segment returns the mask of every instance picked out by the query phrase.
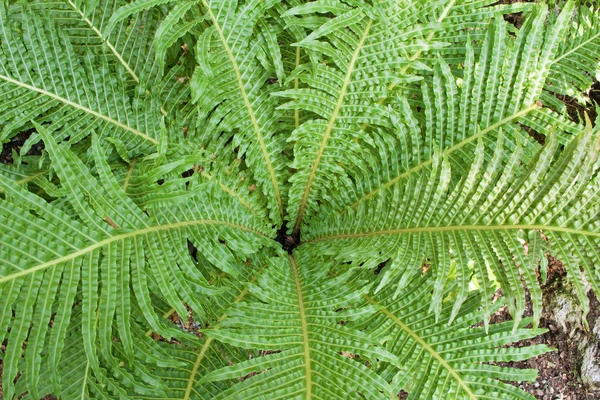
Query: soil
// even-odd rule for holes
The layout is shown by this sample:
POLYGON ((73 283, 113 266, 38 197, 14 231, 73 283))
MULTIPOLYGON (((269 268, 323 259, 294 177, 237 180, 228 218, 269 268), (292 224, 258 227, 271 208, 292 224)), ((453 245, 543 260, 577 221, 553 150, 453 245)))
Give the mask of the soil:
POLYGON ((598 116, 594 103, 600 104, 600 82, 595 81, 589 92, 589 96, 590 102, 584 105, 581 104, 575 99, 565 95, 557 95, 555 96, 566 105, 569 116, 573 121, 585 121, 584 113, 587 113, 591 121, 594 122, 598 116))
MULTIPOLYGON (((586 351, 593 350, 594 359, 599 358, 598 345, 600 341, 600 305, 596 297, 590 291, 588 295, 590 302, 590 311, 586 318, 589 327, 589 331, 585 329, 581 322, 582 316, 581 312, 575 311, 565 314, 565 308, 557 307, 557 303, 574 295, 569 284, 565 284, 566 278, 564 269, 560 263, 549 256, 549 271, 547 283, 542 286, 543 300, 543 314, 538 327, 548 329, 547 333, 525 341, 515 343, 510 347, 520 347, 538 344, 544 344, 557 350, 525 361, 504 363, 501 365, 519 368, 530 368, 538 370, 538 379, 534 382, 509 382, 518 386, 540 400, 587 400, 600 399, 600 386, 593 387, 589 384, 584 383, 586 373, 582 375, 582 368, 586 351)), ((511 319, 505 306, 492 317, 492 322, 500 322, 511 319)), ((531 304, 528 300, 525 316, 531 316, 531 304)))
MULTIPOLYGON (((20 133, 9 141, 9 142, 2 145, 2 150, 0 153, 0 163, 7 164, 12 164, 14 160, 12 154, 13 150, 18 153, 21 148, 26 141, 31 135, 34 131, 25 131, 20 133)), ((43 148, 43 142, 39 141, 36 145, 35 143, 26 155, 41 155, 43 148)))

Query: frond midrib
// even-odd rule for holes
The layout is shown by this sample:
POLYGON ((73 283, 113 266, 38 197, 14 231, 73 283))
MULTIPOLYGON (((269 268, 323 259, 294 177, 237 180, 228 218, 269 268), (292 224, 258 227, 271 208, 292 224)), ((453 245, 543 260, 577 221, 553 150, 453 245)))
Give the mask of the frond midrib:
MULTIPOLYGON (((78 13, 83 21, 89 26, 103 43, 104 43, 117 59, 119 62, 126 70, 136 83, 140 83, 140 80, 138 76, 121 54, 101 31, 94 25, 90 19, 86 17, 84 13, 71 1, 73 0, 67 0, 68 4, 72 7, 74 11, 78 13)), ((160 111, 165 117, 167 114, 166 110, 161 105, 160 111)))
POLYGON ((89 114, 108 122, 116 126, 132 133, 150 142, 154 145, 158 145, 158 140, 157 140, 138 130, 110 117, 62 97, 58 95, 20 81, 4 75, 0 74, 0 79, 29 90, 46 96, 89 114))
MULTIPOLYGON (((456 144, 446 149, 441 152, 442 156, 445 156, 455 151, 497 129, 510 122, 527 114, 533 110, 541 108, 537 103, 530 106, 500 120, 486 128, 456 144)), ((351 208, 354 208, 363 201, 374 197, 381 192, 382 189, 388 189, 399 181, 433 163, 433 158, 431 158, 402 173, 382 184, 350 205, 351 208)))
MULTIPOLYGON (((20 186, 33 181, 42 176, 48 173, 48 169, 44 171, 38 172, 32 175, 24 177, 18 180, 14 181, 15 184, 20 186)), ((0 188, 0 194, 5 192, 4 188, 0 188)))
MULTIPOLYGON (((299 46, 296 48, 295 61, 295 66, 294 70, 300 66, 301 58, 301 49, 299 46)), ((297 129, 300 125, 300 110, 296 109, 295 111, 294 109, 294 129, 297 129)), ((297 76, 294 80, 294 89, 298 90, 299 86, 299 79, 297 76)))
POLYGON ((127 189, 129 185, 132 174, 137 161, 135 158, 134 160, 132 160, 129 166, 127 174, 121 188, 124 193, 127 193, 127 189))
POLYGON ((513 230, 536 230, 557 232, 588 236, 600 237, 600 232, 594 232, 578 229, 536 224, 510 224, 508 225, 460 225, 427 227, 420 227, 380 230, 378 231, 341 234, 325 236, 309 240, 303 244, 322 242, 330 240, 347 239, 360 238, 378 236, 399 234, 422 233, 448 232, 457 231, 490 231, 513 230))
POLYGON ((59 258, 39 264, 39 265, 15 273, 0 277, 0 284, 6 282, 11 281, 54 266, 67 261, 72 260, 89 253, 106 245, 127 239, 156 232, 165 231, 173 229, 179 229, 192 226, 205 225, 220 225, 238 229, 268 238, 265 234, 248 227, 224 221, 208 219, 202 219, 204 220, 180 221, 168 224, 153 226, 134 231, 112 236, 81 249, 75 252, 59 258))
POLYGON ((598 33, 593 36, 567 52, 558 57, 553 60, 552 65, 556 64, 557 63, 571 54, 574 53, 583 47, 584 47, 588 44, 594 41, 595 39, 600 38, 600 31, 598 31, 598 33))
POLYGON ((210 180, 215 180, 218 184, 221 189, 229 195, 236 199, 253 214, 257 216, 259 215, 257 211, 239 194, 229 187, 223 183, 216 177, 205 172, 202 172, 202 176, 203 176, 210 180))
POLYGON ((85 15, 73 2, 72 0, 67 0, 67 3, 72 7, 74 11, 78 13, 83 21, 90 27, 102 42, 104 42, 109 49, 115 56, 122 65, 137 83, 139 83, 139 78, 128 63, 123 59, 123 57, 110 42, 94 24, 85 15))
POLYGON ((369 34, 373 21, 370 19, 365 28, 358 44, 348 65, 348 69, 339 93, 337 101, 324 131, 315 160, 312 165, 302 197, 300 202, 299 209, 294 228, 294 233, 298 232, 300 228, 310 194, 312 186, 314 180, 328 141, 344 101, 351 78, 354 71, 354 67, 365 42, 369 34))
POLYGON ((304 298, 302 288, 302 283, 296 262, 293 256, 289 255, 290 266, 293 274, 297 297, 300 322, 301 322, 303 351, 306 377, 305 376, 306 384, 306 391, 305 395, 306 399, 312 399, 312 373, 311 366, 310 343, 308 332, 308 324, 306 316, 306 312, 304 302, 304 298))
POLYGON ((415 332, 412 330, 391 312, 384 306, 379 303, 368 295, 363 295, 363 298, 368 302, 376 307, 378 311, 382 313, 389 318, 414 340, 441 364, 456 381, 459 385, 469 397, 471 400, 477 400, 478 398, 471 390, 459 374, 440 354, 415 332))
POLYGON ((219 37, 230 61, 235 74, 240 93, 245 105, 263 156, 274 190, 276 199, 279 209, 280 216, 283 218, 284 214, 283 201, 281 194, 274 167, 273 167, 263 135, 259 126, 258 121, 251 103, 246 92, 240 69, 233 53, 226 39, 222 28, 213 12, 206 0, 201 1, 207 10, 219 37))

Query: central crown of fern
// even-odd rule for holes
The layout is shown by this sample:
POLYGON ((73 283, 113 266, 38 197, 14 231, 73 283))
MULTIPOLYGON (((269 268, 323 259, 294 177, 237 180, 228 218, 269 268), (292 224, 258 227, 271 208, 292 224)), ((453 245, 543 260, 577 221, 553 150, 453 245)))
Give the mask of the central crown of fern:
POLYGON ((590 121, 572 121, 560 99, 567 95, 583 103, 594 78, 600 78, 600 12, 579 3, 498 5, 494 1, 216 0, 3 0, 0 6, 0 137, 5 143, 21 132, 31 134, 12 165, 0 166, 0 334, 3 396, 112 399, 394 399, 404 390, 410 399, 534 399, 506 381, 534 380, 537 372, 500 367, 499 362, 521 360, 548 352, 547 346, 509 348, 509 343, 537 336, 542 304, 540 283, 546 279, 546 254, 562 260, 585 312, 589 287, 600 294, 600 229, 599 128, 590 121), (491 315, 505 303, 514 320, 499 324, 488 324, 491 315), (523 24, 518 29, 502 18, 509 13, 523 13, 523 24), (523 318, 527 289, 533 304, 533 318, 523 318), (42 155, 26 155, 40 139, 45 147, 42 155), (499 301, 491 301, 497 289, 503 294, 499 301))

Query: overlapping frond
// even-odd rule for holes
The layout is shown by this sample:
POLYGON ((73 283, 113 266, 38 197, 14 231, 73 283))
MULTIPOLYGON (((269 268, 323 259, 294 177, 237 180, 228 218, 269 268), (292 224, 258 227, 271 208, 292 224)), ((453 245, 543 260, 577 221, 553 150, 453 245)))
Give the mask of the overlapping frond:
POLYGON ((536 274, 539 262, 549 245, 566 265, 571 279, 577 284, 582 304, 587 304, 580 266, 590 282, 597 282, 598 241, 600 237, 596 220, 599 185, 596 168, 600 143, 591 130, 585 135, 581 135, 571 141, 563 152, 557 152, 558 144, 555 136, 548 137, 545 147, 527 164, 522 163, 523 146, 519 142, 514 148, 504 133, 499 135, 492 157, 486 159, 485 145, 481 137, 473 153, 473 162, 464 165, 438 152, 430 165, 402 178, 401 183, 385 190, 379 195, 348 210, 342 215, 333 215, 320 226, 307 235, 307 246, 314 246, 312 251, 335 254, 339 258, 357 263, 366 262, 370 267, 391 260, 387 276, 399 289, 407 285, 411 277, 419 273, 423 265, 431 265, 436 282, 435 294, 430 307, 439 314, 444 290, 451 269, 457 267, 459 291, 455 306, 455 314, 467 295, 472 273, 482 288, 484 299, 484 314, 489 317, 491 310, 489 302, 492 295, 491 276, 499 284, 517 324, 524 309, 523 280, 531 292, 536 322, 541 313, 541 294, 536 274), (573 249, 573 243, 579 243, 587 251, 573 249), (454 182, 451 175, 458 174, 461 178, 454 182))
MULTIPOLYGON (((111 399, 122 397, 137 396, 164 398, 169 388, 162 380, 162 376, 156 374, 155 370, 181 368, 185 363, 174 358, 151 337, 151 331, 144 331, 136 321, 142 314, 132 306, 132 321, 129 327, 133 341, 133 347, 136 357, 130 357, 124 350, 122 342, 115 337, 111 340, 111 349, 98 345, 99 360, 102 364, 101 375, 93 369, 88 354, 81 325, 82 311, 81 305, 76 305, 70 317, 70 325, 61 333, 64 337, 64 343, 60 342, 61 346, 53 346, 42 351, 38 375, 32 376, 31 367, 23 362, 21 368, 23 373, 17 382, 15 391, 27 399, 37 399, 48 394, 60 398, 111 399)), ((52 331, 50 341, 56 332, 52 331)), ((74 298, 78 299, 79 294, 74 298)))
MULTIPOLYGON (((340 210, 350 204, 354 207, 360 202, 376 196, 380 190, 392 187, 405 177, 431 164, 436 151, 447 157, 472 161, 471 154, 479 138, 483 138, 492 148, 499 130, 504 130, 509 138, 521 138, 532 144, 525 147, 527 158, 536 148, 535 143, 522 128, 520 124, 535 125, 541 134, 549 134, 553 115, 541 111, 538 101, 543 85, 543 77, 556 46, 555 39, 564 29, 564 21, 570 15, 567 9, 563 14, 563 25, 554 26, 545 33, 543 25, 547 13, 539 6, 526 22, 515 39, 508 35, 506 23, 499 16, 488 26, 487 35, 476 58, 474 45, 468 41, 463 78, 456 78, 445 61, 440 58, 434 66, 431 80, 425 80, 421 85, 419 97, 423 99, 421 105, 415 109, 411 109, 410 100, 399 95, 389 106, 392 134, 387 130, 379 130, 372 135, 372 140, 362 145, 360 154, 356 155, 353 184, 341 194, 331 208, 340 210)), ((570 127, 576 132, 581 132, 583 127, 570 127)))
MULTIPOLYGON (((62 191, 47 178, 49 167, 48 165, 39 166, 34 164, 24 163, 16 167, 12 165, 6 165, 0 164, 0 169, 3 179, 9 179, 13 181, 18 185, 21 185, 28 188, 31 192, 36 192, 35 187, 41 189, 47 193, 51 193, 55 197, 60 197, 62 191)), ((2 193, 4 189, 0 189, 0 193, 2 193)))
MULTIPOLYGON (((140 76, 149 75, 155 66, 154 55, 152 48, 152 34, 158 23, 158 18, 150 13, 141 13, 132 16, 130 20, 122 21, 109 32, 107 29, 109 20, 118 8, 126 3, 121 0, 100 0, 92 2, 88 1, 62 0, 56 1, 42 0, 28 1, 28 6, 43 15, 47 15, 53 22, 57 24, 69 39, 75 51, 82 55, 91 52, 97 55, 105 56, 109 64, 119 65, 126 70, 124 83, 129 80, 131 84, 140 83, 140 76)), ((15 12, 13 16, 18 17, 21 13, 15 12)))
MULTIPOLYGON (((198 38, 196 46, 196 59, 198 63, 190 82, 194 101, 198 107, 198 119, 201 130, 199 141, 218 156, 222 153, 235 152, 251 170, 258 184, 258 189, 267 197, 271 220, 278 226, 282 220, 286 195, 282 189, 288 175, 285 151, 285 138, 278 134, 278 115, 275 110, 276 100, 270 96, 270 80, 273 67, 265 68, 265 61, 278 59, 277 54, 265 53, 264 40, 259 33, 263 27, 258 22, 277 1, 249 1, 242 3, 235 1, 206 1, 200 3, 206 20, 209 25, 198 38)), ((273 60, 267 64, 274 65, 273 60)))
MULTIPOLYGON (((38 125, 68 199, 78 217, 74 219, 60 209, 27 192, 9 180, 2 180, 5 197, 1 205, 2 225, 2 262, 0 283, 4 305, 0 326, 3 338, 10 325, 3 377, 4 394, 10 397, 13 392, 12 381, 19 369, 20 348, 27 339, 26 363, 34 390, 39 370, 39 356, 47 336, 51 337, 50 346, 62 346, 70 313, 63 309, 49 331, 47 325, 54 307, 69 307, 76 300, 77 288, 81 288, 82 321, 81 332, 88 362, 96 377, 103 377, 97 353, 97 342, 110 360, 113 329, 122 342, 124 354, 133 358, 135 342, 132 338, 132 307, 138 307, 142 325, 150 327, 165 338, 176 336, 177 332, 163 323, 154 310, 152 296, 160 296, 181 315, 187 315, 187 306, 200 316, 205 314, 203 301, 199 294, 216 293, 189 255, 188 242, 192 244, 205 259, 229 275, 238 276, 245 257, 271 244, 272 228, 262 220, 243 208, 237 208, 233 198, 211 186, 194 188, 195 194, 184 202, 168 198, 162 201, 156 193, 154 202, 143 210, 127 197, 113 177, 97 139, 92 147, 98 178, 94 177, 74 154, 56 144, 51 135, 38 125)), ((55 358, 49 368, 55 368, 59 361, 55 358)))
MULTIPOLYGON (((32 370, 26 371, 22 379, 18 380, 16 386, 16 393, 23 394, 28 393, 24 398, 31 399, 36 399, 46 395, 55 394, 64 398, 75 398, 90 399, 89 390, 88 391, 90 370, 89 365, 83 345, 81 330, 76 323, 72 323, 65 334, 65 340, 64 347, 53 347, 56 351, 63 352, 58 369, 59 374, 55 373, 48 364, 43 363, 38 374, 31 376, 32 370), (57 375, 64 377, 69 376, 69 382, 63 386, 58 380, 53 383, 52 376, 56 377, 57 375), (39 379, 33 389, 28 388, 34 379, 39 379), (31 392, 27 393, 29 389, 31 392)), ((81 307, 77 307, 70 316, 75 322, 81 315, 81 307)), ((95 385, 97 392, 99 388, 95 385)), ((97 398, 102 398, 100 394, 97 398)), ((25 370, 24 366, 21 370, 25 370)))
POLYGON ((215 399, 290 399, 294 398, 327 399, 348 399, 358 397, 378 399, 393 397, 389 385, 374 372, 374 368, 381 362, 395 363, 395 357, 379 347, 377 342, 363 332, 343 326, 348 322, 373 310, 354 307, 368 289, 366 285, 346 285, 348 273, 333 277, 329 276, 330 265, 301 252, 293 256, 282 255, 272 259, 265 271, 249 289, 252 299, 238 303, 228 312, 229 316, 205 334, 220 341, 244 348, 267 350, 267 354, 235 365, 214 371, 205 376, 203 380, 209 382, 240 377, 245 377, 242 382, 219 394, 215 399))
POLYGON ((589 91, 595 79, 600 81, 600 15, 597 6, 588 6, 584 4, 579 4, 571 22, 572 28, 568 30, 567 37, 560 44, 552 64, 545 88, 556 95, 566 95, 574 98, 583 104, 589 99, 589 91))
POLYGON ((117 177, 119 184, 127 194, 139 207, 144 208, 154 203, 157 196, 162 202, 167 196, 182 199, 195 196, 195 188, 201 187, 207 192, 221 192, 218 197, 226 195, 236 200, 238 204, 260 218, 267 218, 267 212, 266 201, 263 195, 257 191, 255 183, 245 170, 241 170, 239 160, 233 162, 229 165, 221 165, 211 158, 200 156, 203 152, 187 155, 173 154, 178 157, 176 161, 170 163, 157 165, 154 160, 140 161, 135 161, 129 164, 120 163, 116 166, 110 165, 113 170, 118 168, 119 173, 117 177))
POLYGON ((480 301, 476 293, 471 293, 452 324, 448 325, 446 321, 452 310, 452 301, 445 301, 442 310, 443 319, 437 320, 429 311, 434 283, 430 274, 414 277, 407 288, 398 293, 393 289, 387 289, 376 294, 366 296, 366 301, 376 308, 377 312, 359 323, 369 332, 384 341, 386 349, 399 357, 401 368, 391 365, 385 366, 379 373, 393 383, 396 390, 402 389, 409 393, 407 398, 411 400, 420 399, 469 399, 521 399, 534 400, 533 396, 505 382, 534 380, 538 371, 509 368, 496 365, 503 362, 523 360, 543 354, 552 350, 544 345, 515 348, 505 347, 511 343, 531 338, 545 331, 522 328, 531 321, 524 319, 515 331, 510 321, 491 325, 488 333, 480 324, 483 316, 479 309, 480 301))
MULTIPOLYGON (((164 76, 162 72, 165 68, 165 48, 160 58, 154 51, 154 33, 158 34, 162 25, 172 22, 166 19, 160 21, 164 17, 162 10, 151 9, 144 12, 128 13, 125 18, 115 20, 116 12, 128 3, 121 0, 100 0, 96 2, 82 2, 70 0, 51 1, 47 0, 35 0, 27 5, 42 15, 47 15, 69 39, 74 51, 84 57, 90 53, 102 58, 117 73, 120 82, 127 93, 134 96, 134 102, 144 102, 148 96, 158 97, 161 114, 171 118, 175 121, 182 119, 173 117, 176 111, 181 112, 181 98, 185 98, 185 103, 189 102, 189 87, 182 85, 188 72, 185 65, 176 58, 187 53, 181 50, 178 54, 171 52, 169 68, 164 76)), ((20 17, 20 13, 13 9, 13 17, 20 17)))
MULTIPOLYGON (((245 361, 259 355, 261 353, 235 347, 219 341, 209 336, 201 334, 202 338, 191 342, 182 341, 178 346, 162 343, 164 350, 169 352, 182 364, 177 368, 164 367, 156 370, 156 375, 161 376, 166 388, 163 395, 151 398, 192 399, 212 399, 220 393, 239 381, 233 379, 207 382, 202 380, 203 376, 218 369, 245 361)), ((259 256, 249 257, 244 264, 244 279, 231 279, 221 276, 214 276, 223 292, 210 297, 206 317, 201 321, 196 320, 190 329, 210 329, 229 317, 228 313, 230 308, 236 304, 247 300, 249 296, 248 283, 254 283, 259 276, 263 273, 268 264, 268 257, 259 256)), ((184 318, 181 323, 185 326, 186 322, 184 318)))
MULTIPOLYGON (((541 296, 535 272, 541 249, 531 262, 518 261, 521 273, 507 266, 522 248, 513 231, 511 240, 503 236, 504 225, 516 225, 512 230, 535 230, 547 225, 523 212, 510 217, 506 207, 517 207, 513 199, 530 200, 528 207, 537 208, 554 181, 543 186, 533 178, 518 180, 517 176, 538 176, 549 179, 566 172, 563 165, 551 166, 557 139, 553 137, 553 146, 536 155, 537 144, 529 137, 518 123, 530 123, 540 116, 537 100, 559 39, 570 15, 571 9, 564 10, 558 22, 544 32, 545 11, 540 7, 525 23, 516 38, 508 38, 504 21, 499 18, 490 27, 477 63, 471 49, 465 67, 466 80, 458 83, 443 60, 435 67, 432 82, 423 82, 424 122, 420 121, 405 99, 400 98, 390 109, 398 134, 393 138, 381 130, 379 139, 366 148, 381 157, 368 154, 363 159, 376 161, 355 178, 355 190, 347 193, 348 209, 333 213, 328 221, 310 226, 308 239, 320 242, 319 248, 342 255, 347 260, 369 259, 376 264, 394 258, 392 272, 416 274, 421 264, 430 262, 436 266, 437 290, 432 309, 439 311, 443 289, 450 266, 455 263, 460 266, 461 294, 457 300, 457 307, 465 297, 470 279, 469 266, 471 262, 487 299, 492 298, 488 270, 492 271, 507 297, 509 308, 516 316, 524 311, 524 293, 521 283, 521 274, 532 292, 536 321, 541 312, 541 296), (359 248, 371 252, 369 257, 350 256, 345 247, 356 248, 354 241, 366 240, 359 248), (548 169, 543 172, 528 172, 522 165, 533 167, 536 162, 548 169), (339 247, 326 238, 354 237, 339 247), (457 228, 464 226, 495 226, 491 228, 457 228), (495 218, 505 213, 500 222, 495 218), (377 238, 377 231, 384 235, 377 238)), ((597 151, 591 134, 581 133, 582 127, 576 127, 580 137, 567 148, 579 149, 571 162, 591 170, 597 151)), ((589 182, 590 172, 577 177, 568 175, 569 181, 589 182)), ((545 125, 540 133, 551 134, 552 126, 545 125)), ((568 136, 560 136, 560 142, 568 142, 568 136)), ((595 231, 588 220, 586 230, 595 231)), ((535 235, 526 233, 528 243, 535 235)), ((409 281, 402 279, 400 287, 409 281)))
POLYGON ((131 394, 131 398, 176 399, 185 400, 196 399, 210 400, 240 381, 234 379, 212 382, 200 382, 202 377, 212 371, 253 358, 253 353, 222 343, 210 338, 199 340, 195 343, 162 343, 162 349, 169 354, 170 358, 177 359, 180 363, 177 368, 165 367, 157 369, 157 373, 165 387, 161 393, 139 395, 131 394))
MULTIPOLYGON (((159 63, 164 64, 164 54, 178 39, 203 21, 208 21, 208 25, 198 39, 195 50, 198 66, 190 81, 195 108, 185 107, 185 136, 208 149, 220 162, 221 166, 242 160, 250 169, 252 177, 258 186, 257 192, 262 192, 269 205, 270 215, 276 226, 282 220, 285 195, 281 190, 287 175, 284 160, 285 139, 276 135, 279 115, 275 113, 276 101, 269 96, 271 73, 283 80, 283 66, 275 33, 266 23, 257 21, 269 17, 267 13, 277 2, 247 2, 241 5, 236 2, 188 1, 174 5, 156 32, 154 44, 157 50, 159 63)), ((121 7, 111 18, 109 30, 115 25, 143 10, 173 1, 139 0, 121 7)), ((213 170, 207 166, 207 174, 212 176, 223 171, 218 169, 213 170)), ((255 186, 251 180, 247 186, 255 186)))
POLYGON ((110 67, 104 57, 95 57, 88 51, 83 57, 75 52, 68 36, 50 19, 42 16, 25 5, 21 8, 19 20, 11 17, 4 3, 0 11, 0 99, 0 106, 4 111, 0 116, 2 127, 1 139, 6 140, 22 130, 30 128, 32 119, 48 123, 48 129, 54 133, 57 140, 67 139, 71 142, 77 142, 93 132, 110 136, 121 142, 130 154, 147 152, 158 144, 160 133, 160 105, 155 101, 139 99, 135 102, 129 97, 120 77, 110 67))
MULTIPOLYGON (((290 10, 287 14, 304 16, 306 26, 312 27, 316 21, 324 20, 315 31, 297 44, 310 54, 319 54, 319 58, 313 57, 311 65, 302 67, 297 73, 306 86, 277 93, 293 100, 280 107, 304 110, 317 116, 296 129, 289 140, 295 142, 294 160, 291 166, 297 171, 291 179, 289 218, 294 224, 294 231, 299 231, 305 215, 309 218, 323 206, 337 208, 346 206, 342 196, 353 191, 356 181, 362 180, 355 174, 368 173, 363 167, 372 159, 380 156, 368 154, 372 146, 377 153, 377 141, 390 139, 389 130, 393 127, 388 108, 382 105, 396 93, 402 93, 411 101, 418 95, 414 91, 416 79, 428 78, 432 55, 441 54, 448 57, 448 62, 458 65, 465 62, 464 49, 484 40, 489 29, 484 29, 491 17, 511 10, 503 6, 485 7, 492 3, 456 4, 452 2, 376 2, 372 9, 368 6, 353 7, 343 2, 320 2, 316 1, 290 10), (372 133, 367 127, 384 128, 383 139, 376 133, 372 133), (335 18, 316 17, 314 13, 333 13, 335 18), (470 30, 466 35, 462 22, 469 21, 470 30)), ((514 52, 535 48, 540 38, 539 31, 545 16, 542 7, 528 7, 537 17, 530 28, 525 28, 521 38, 529 37, 531 42, 520 41, 520 48, 514 52)), ((556 44, 549 41, 554 38, 548 34, 545 52, 539 60, 534 59, 540 69, 545 68, 556 44)), ((545 76, 543 71, 539 76, 528 81, 533 92, 545 76)), ((509 90, 503 95, 518 102, 523 101, 509 90)), ((538 55, 525 54, 525 65, 538 55)), ((520 71, 519 83, 524 82, 525 71, 520 71)), ((506 66, 504 74, 517 74, 506 66)), ((467 62, 472 61, 474 54, 467 52, 467 62)), ((482 49, 479 45, 476 51, 490 51, 489 47, 482 49)), ((558 36, 562 31, 562 25, 556 29, 558 36)), ((501 109, 501 114, 509 114, 508 110, 501 109)))
MULTIPOLYGON (((319 27, 297 44, 313 58, 312 65, 300 66, 295 73, 303 83, 303 87, 286 90, 275 94, 292 100, 280 107, 284 109, 296 109, 316 115, 296 129, 288 140, 294 142, 294 160, 290 167, 297 171, 291 178, 290 199, 288 208, 289 220, 293 225, 293 232, 299 232, 305 215, 310 216, 318 209, 318 202, 330 202, 332 193, 343 192, 352 184, 344 170, 346 164, 361 152, 360 142, 368 140, 368 136, 358 128, 363 124, 379 126, 387 124, 386 111, 377 100, 387 98, 393 86, 411 79, 406 73, 412 61, 411 56, 430 47, 430 43, 420 41, 421 35, 432 28, 416 24, 425 22, 420 19, 423 15, 432 16, 433 12, 428 14, 407 4, 393 4, 387 1, 383 5, 358 7, 341 2, 322 2, 316 1, 289 10, 286 14, 300 18, 295 24, 311 26, 315 20, 323 21, 319 27), (335 17, 330 19, 314 17, 313 13, 332 13, 335 17), (389 37, 395 38, 397 45, 393 44, 389 37)), ((449 11, 440 5, 432 7, 442 18, 449 11)))
MULTIPOLYGON (((153 399, 210 399, 231 386, 233 381, 200 382, 202 377, 211 371, 246 360, 255 354, 217 341, 209 337, 178 337, 177 341, 155 340, 155 332, 138 329, 136 321, 132 325, 132 339, 137 358, 131 359, 124 350, 122 341, 112 342, 112 351, 115 355, 114 359, 101 360, 110 365, 107 369, 108 380, 100 381, 90 368, 83 346, 80 328, 77 323, 81 311, 79 306, 72 317, 72 322, 67 334, 68 339, 64 349, 52 349, 61 352, 59 376, 70 377, 69 383, 56 386, 54 368, 50 363, 43 363, 40 374, 39 393, 59 395, 64 398, 113 398, 117 397, 153 399), (110 364, 115 358, 120 365, 110 364)), ((227 309, 232 305, 245 299, 249 295, 245 279, 252 283, 265 267, 265 257, 258 255, 249 256, 246 262, 240 265, 240 277, 232 278, 219 273, 198 253, 198 265, 209 267, 203 272, 210 272, 207 278, 220 289, 205 299, 207 315, 200 315, 192 312, 188 315, 179 315, 165 303, 161 302, 154 305, 157 313, 177 323, 176 327, 189 332, 197 332, 227 318, 227 309)), ((26 374, 17 384, 17 394, 27 391, 26 374)), ((144 320, 134 303, 132 309, 132 320, 144 320)), ((110 354, 102 347, 103 354, 110 354)))

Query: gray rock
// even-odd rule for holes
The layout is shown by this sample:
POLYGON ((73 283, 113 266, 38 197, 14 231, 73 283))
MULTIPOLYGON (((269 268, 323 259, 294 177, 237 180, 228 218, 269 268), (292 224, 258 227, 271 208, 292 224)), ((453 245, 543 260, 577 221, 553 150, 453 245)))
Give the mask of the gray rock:
POLYGON ((597 356, 598 352, 598 345, 593 345, 586 348, 583 354, 583 357, 581 369, 581 378, 584 384, 596 389, 600 388, 600 367, 596 361, 597 356))

